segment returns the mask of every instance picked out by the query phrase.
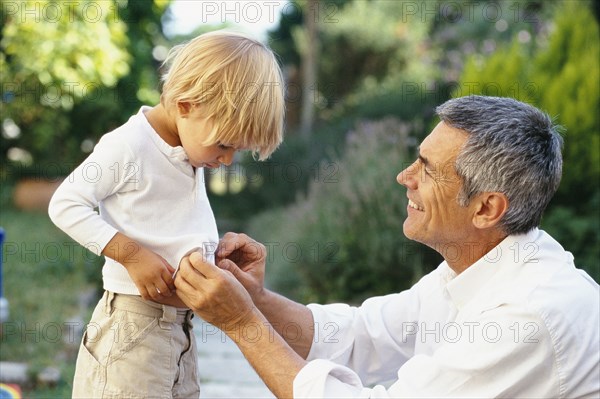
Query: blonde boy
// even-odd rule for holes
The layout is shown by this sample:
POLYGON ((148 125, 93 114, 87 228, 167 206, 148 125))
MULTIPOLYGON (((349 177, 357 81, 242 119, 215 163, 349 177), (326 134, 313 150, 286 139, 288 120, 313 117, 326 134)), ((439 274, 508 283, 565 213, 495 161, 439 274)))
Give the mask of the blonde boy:
POLYGON ((274 55, 265 45, 241 34, 223 31, 218 31, 199 36, 188 43, 174 48, 167 59, 168 71, 163 78, 164 83, 160 104, 153 107, 143 107, 122 126, 102 137, 92 154, 63 182, 52 199, 48 212, 54 223, 85 247, 107 258, 102 271, 105 292, 94 311, 80 347, 73 386, 73 397, 140 397, 198 397, 197 356, 191 322, 192 313, 178 297, 173 284, 173 276, 182 258, 199 247, 210 259, 218 241, 217 227, 205 190, 203 168, 230 164, 237 150, 250 150, 262 160, 268 157, 282 141, 284 108, 282 75, 274 55))

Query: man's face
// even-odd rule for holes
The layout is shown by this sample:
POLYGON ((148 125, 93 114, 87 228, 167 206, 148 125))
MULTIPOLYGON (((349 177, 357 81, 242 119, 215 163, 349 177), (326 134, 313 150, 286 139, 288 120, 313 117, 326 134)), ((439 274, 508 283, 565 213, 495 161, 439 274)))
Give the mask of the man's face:
POLYGON ((403 225, 403 230, 406 237, 427 245, 440 252, 448 245, 462 245, 469 238, 473 228, 471 207, 460 207, 456 200, 461 184, 454 165, 459 150, 466 140, 467 133, 440 122, 424 140, 419 148, 419 156, 416 161, 397 176, 397 181, 406 187, 409 201, 407 209, 407 217, 403 225))

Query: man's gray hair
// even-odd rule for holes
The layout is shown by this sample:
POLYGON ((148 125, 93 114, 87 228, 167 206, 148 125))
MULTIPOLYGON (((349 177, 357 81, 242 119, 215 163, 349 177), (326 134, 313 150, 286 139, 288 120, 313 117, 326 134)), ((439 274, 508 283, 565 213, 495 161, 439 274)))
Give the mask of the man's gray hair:
POLYGON ((462 181, 462 187, 457 199, 459 205, 467 206, 475 195, 484 192, 499 192, 505 194, 509 202, 508 210, 500 221, 500 226, 506 234, 523 234, 539 226, 543 212, 559 186, 562 172, 562 157, 561 153, 563 141, 558 131, 559 127, 555 125, 547 114, 532 106, 510 98, 478 96, 469 96, 449 100, 435 109, 443 122, 452 127, 465 131, 469 136, 460 150, 455 165, 456 171, 462 181))

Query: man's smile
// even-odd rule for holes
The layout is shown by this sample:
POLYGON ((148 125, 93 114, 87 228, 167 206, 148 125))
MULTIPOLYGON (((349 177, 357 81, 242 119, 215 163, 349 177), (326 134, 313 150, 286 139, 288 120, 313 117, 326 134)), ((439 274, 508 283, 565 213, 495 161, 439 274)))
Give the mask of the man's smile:
POLYGON ((420 206, 414 202, 412 200, 408 199, 408 206, 419 211, 424 211, 424 208, 420 206))

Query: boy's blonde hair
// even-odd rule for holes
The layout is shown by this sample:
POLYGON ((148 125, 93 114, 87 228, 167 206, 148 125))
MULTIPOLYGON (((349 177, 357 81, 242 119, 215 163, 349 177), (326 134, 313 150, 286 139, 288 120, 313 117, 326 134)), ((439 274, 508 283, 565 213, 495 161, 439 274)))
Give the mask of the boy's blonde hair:
POLYGON ((203 34, 184 44, 173 47, 164 63, 169 68, 163 76, 163 87, 161 102, 168 110, 180 102, 187 102, 201 106, 202 113, 213 121, 214 127, 203 144, 210 145, 221 143, 251 150, 263 161, 282 143, 284 120, 284 82, 281 70, 272 51, 265 45, 240 33, 221 30, 203 34))

